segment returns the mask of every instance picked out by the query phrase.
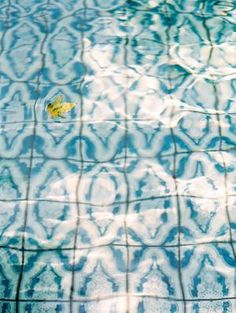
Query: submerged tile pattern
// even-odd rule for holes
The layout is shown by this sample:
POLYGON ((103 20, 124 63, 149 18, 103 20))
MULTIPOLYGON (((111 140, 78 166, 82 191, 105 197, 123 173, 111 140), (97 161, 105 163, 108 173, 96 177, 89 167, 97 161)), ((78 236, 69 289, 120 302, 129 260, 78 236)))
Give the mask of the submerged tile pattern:
POLYGON ((47 312, 54 313, 221 313, 236 312, 236 179, 235 150, 236 138, 235 5, 235 1, 181 0, 2 0, 0 4, 0 208, 0 311, 6 313, 20 312, 33 313, 47 312), (67 100, 79 103, 65 120, 51 121, 45 110, 46 102, 59 93, 64 94, 67 100))

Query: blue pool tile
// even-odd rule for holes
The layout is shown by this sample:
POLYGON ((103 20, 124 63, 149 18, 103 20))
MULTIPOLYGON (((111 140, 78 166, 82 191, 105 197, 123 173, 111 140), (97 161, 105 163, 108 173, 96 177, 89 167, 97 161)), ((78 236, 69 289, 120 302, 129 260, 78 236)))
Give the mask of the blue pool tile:
POLYGON ((127 225, 129 237, 129 244, 148 245, 170 245, 177 244, 178 226, 178 216, 176 200, 174 196, 172 197, 165 197, 153 200, 146 199, 138 200, 129 204, 128 210, 127 221, 127 225))
POLYGON ((1 299, 5 299, 7 303, 7 299, 14 300, 15 298, 17 286, 16 282, 18 281, 19 275, 19 269, 21 262, 21 252, 17 250, 7 248, 3 248, 0 252, 1 259, 0 274, 1 287, 0 291, 0 295, 1 299))
POLYGON ((126 216, 126 205, 119 201, 113 204, 107 205, 93 205, 85 204, 78 203, 76 212, 78 219, 77 221, 78 223, 76 234, 77 240, 77 244, 76 242, 78 248, 85 247, 94 247, 102 245, 107 245, 126 244, 126 230, 125 226, 126 216))
POLYGON ((81 139, 82 147, 83 160, 89 162, 109 162, 124 156, 125 150, 125 126, 124 121, 119 122, 113 121, 99 121, 94 123, 88 122, 83 124, 83 128, 81 138, 75 136, 69 143, 69 155, 74 157, 79 158, 79 154, 80 150, 79 145, 79 139, 81 139))
POLYGON ((33 140, 33 127, 34 129, 33 123, 27 123, 21 122, 17 123, 12 122, 8 123, 2 124, 0 138, 2 149, 0 154, 2 158, 16 158, 16 156, 26 157, 30 157, 30 150, 32 146, 33 140))
POLYGON ((181 239, 181 242, 189 244, 194 243, 210 242, 215 241, 226 241, 230 240, 230 235, 229 231, 230 227, 226 209, 226 202, 224 197, 218 198, 211 198, 185 197, 181 197, 180 202, 181 228, 185 231, 186 235, 181 239))
POLYGON ((22 279, 21 280, 21 289, 19 295, 20 299, 28 300, 33 299, 44 300, 68 300, 69 298, 71 282, 71 272, 67 265, 66 261, 64 259, 72 256, 70 251, 64 253, 63 257, 58 253, 53 252, 49 251, 44 251, 42 252, 25 252, 25 259, 22 279), (47 287, 42 289, 42 288, 46 284, 47 287), (53 266, 54 263, 57 266, 53 266))
POLYGON ((40 199, 44 200, 68 202, 76 202, 76 187, 79 175, 80 175, 80 164, 73 162, 65 162, 62 160, 49 160, 41 158, 35 158, 32 163, 32 170, 31 174, 30 183, 29 199, 32 200, 40 199), (46 169, 46 171, 42 171, 42 168, 46 169))
POLYGON ((1 143, 3 148, 1 152, 1 157, 4 158, 11 158, 9 159, 16 157, 16 155, 18 155, 22 157, 29 157, 32 144, 33 134, 33 124, 31 123, 26 123, 20 122, 18 123, 7 123, 2 125, 1 132, 1 143))
POLYGON ((9 79, 3 78, 0 84, 0 94, 3 99, 0 104, 1 120, 2 125, 6 124, 6 128, 8 123, 19 123, 18 128, 22 128, 23 123, 29 122, 33 120, 33 112, 35 103, 38 96, 35 83, 25 83, 15 82, 9 79))
POLYGON ((156 299, 160 298, 168 300, 175 299, 182 299, 181 289, 179 279, 178 269, 175 264, 170 257, 171 256, 174 260, 177 256, 177 249, 172 248, 172 249, 169 248, 165 250, 161 248, 155 248, 145 247, 143 248, 129 248, 131 265, 130 264, 129 285, 129 290, 131 294, 141 295, 149 295, 156 299))
POLYGON ((39 123, 36 127, 35 139, 34 152, 35 157, 48 158, 56 158, 59 160, 69 157, 74 160, 81 161, 80 152, 79 150, 72 154, 72 148, 71 143, 75 142, 78 147, 81 140, 80 134, 81 130, 81 126, 79 122, 73 122, 75 123, 67 122, 60 122, 56 123, 50 120, 46 123, 39 123))
POLYGON ((205 114, 204 112, 200 113, 194 112, 189 112, 187 108, 187 110, 181 110, 180 114, 176 113, 173 117, 173 131, 175 138, 176 142, 181 142, 181 145, 178 145, 178 152, 190 151, 197 151, 200 149, 214 148, 218 148, 217 144, 219 140, 219 123, 216 116, 212 115, 205 114))
POLYGON ((139 160, 130 160, 127 166, 127 176, 129 184, 130 195, 130 199, 133 200, 149 199, 157 197, 166 197, 175 194, 175 185, 174 180, 171 174, 166 172, 163 168, 163 165, 157 160, 152 158, 148 159, 143 158, 139 160))
POLYGON ((208 153, 204 152, 200 152, 188 154, 185 153, 177 155, 176 160, 176 173, 178 187, 178 191, 179 195, 192 196, 200 197, 204 199, 208 196, 212 198, 224 197, 225 193, 225 188, 224 165, 221 155, 218 151, 208 153))
POLYGON ((215 247, 218 253, 219 258, 221 261, 227 263, 225 264, 231 268, 235 268, 235 247, 236 249, 234 241, 231 240, 227 242, 226 243, 222 242, 215 244, 215 247))
POLYGON ((81 34, 68 27, 62 24, 53 29, 51 33, 47 35, 44 47, 43 47, 45 55, 45 66, 41 74, 41 81, 44 83, 64 84, 75 83, 81 81, 85 73, 85 66, 81 63, 79 50, 81 49, 81 34))
POLYGON ((108 247, 94 248, 93 249, 77 251, 76 253, 76 267, 73 300, 84 299, 93 299, 99 297, 101 293, 101 287, 103 290, 103 296, 105 299, 110 297, 112 298, 117 297, 125 293, 126 289, 126 251, 126 247, 116 247, 112 248, 108 247), (77 260, 81 261, 77 264, 77 260))
POLYGON ((117 210, 116 203, 121 202, 125 202, 127 195, 127 189, 125 177, 123 171, 124 171, 123 164, 120 165, 118 162, 106 162, 104 163, 100 163, 89 165, 85 168, 80 180, 80 184, 78 190, 78 196, 79 202, 104 207, 114 206, 114 210, 113 215, 117 210))
POLYGON ((163 153, 165 148, 169 148, 169 153, 173 152, 174 149, 173 144, 173 139, 171 136, 171 132, 169 126, 165 125, 165 122, 162 122, 158 119, 154 119, 150 121, 143 120, 129 122, 127 126, 128 132, 128 150, 129 154, 137 157, 144 158, 153 158, 157 155, 163 153))
POLYGON ((24 161, 24 160, 20 161, 8 159, 1 160, 0 169, 1 177, 0 182, 1 180, 0 186, 1 194, 0 196, 2 201, 9 201, 13 200, 15 202, 21 200, 25 200, 27 195, 28 178, 29 174, 29 169, 28 160, 24 161))
POLYGON ((36 80, 36 76, 40 69, 42 64, 42 58, 40 55, 40 43, 43 35, 39 24, 35 21, 28 20, 28 21, 19 20, 8 28, 5 34, 3 42, 4 48, 3 52, 1 54, 0 58, 2 66, 0 73, 9 79, 17 81, 23 81, 36 80), (24 43, 27 42, 27 45, 24 43))
POLYGON ((48 201, 43 201, 33 202, 33 201, 28 204, 27 211, 28 219, 27 217, 26 234, 26 241, 25 245, 27 249, 42 249, 65 248, 73 248, 76 227, 76 223, 77 209, 75 204, 68 203, 48 201))
MULTIPOLYGON (((205 304, 209 305, 210 299, 214 300, 212 304, 218 300, 221 302, 225 300, 227 303, 228 299, 234 297, 234 266, 229 262, 225 262, 227 253, 232 256, 231 244, 222 244, 219 246, 212 244, 206 245, 199 245, 192 247, 181 247, 182 265, 181 271, 182 275, 185 294, 186 299, 195 299, 200 307, 205 304)), ((203 310, 203 308, 199 311, 203 310)))
POLYGON ((21 248, 22 238, 22 232, 24 221, 24 214, 26 206, 26 200, 18 201, 14 200, 9 202, 5 201, 0 201, 1 218, 0 223, 0 245, 4 247, 16 247, 21 248))

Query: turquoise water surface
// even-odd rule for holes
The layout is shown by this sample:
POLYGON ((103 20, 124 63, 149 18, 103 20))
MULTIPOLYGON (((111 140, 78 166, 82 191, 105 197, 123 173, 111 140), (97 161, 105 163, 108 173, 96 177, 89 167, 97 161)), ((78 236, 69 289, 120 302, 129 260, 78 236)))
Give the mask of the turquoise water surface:
POLYGON ((1 0, 0 5, 0 292, 0 312, 7 313, 196 313, 236 313, 236 70, 236 1, 230 0, 1 0), (64 114, 64 118, 50 119, 46 106, 62 94, 65 102, 76 103, 75 108, 64 114))

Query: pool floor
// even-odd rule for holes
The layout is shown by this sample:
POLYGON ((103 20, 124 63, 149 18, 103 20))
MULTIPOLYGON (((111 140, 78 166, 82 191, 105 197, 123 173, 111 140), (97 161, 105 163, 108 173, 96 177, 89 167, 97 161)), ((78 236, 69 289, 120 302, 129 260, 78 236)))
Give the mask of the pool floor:
POLYGON ((236 4, 234 0, 217 1, 203 0, 1 0, 0 11, 0 312, 9 313, 236 313, 236 70, 235 44, 236 4), (51 119, 49 102, 57 117, 51 119), (74 104, 68 110, 68 103, 74 104), (63 96, 61 103, 56 100, 63 96))

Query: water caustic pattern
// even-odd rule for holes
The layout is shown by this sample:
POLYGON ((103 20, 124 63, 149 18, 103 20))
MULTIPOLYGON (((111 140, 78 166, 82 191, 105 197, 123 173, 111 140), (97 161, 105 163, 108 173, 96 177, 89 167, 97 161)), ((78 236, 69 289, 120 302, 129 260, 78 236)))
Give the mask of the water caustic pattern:
POLYGON ((4 313, 179 313, 236 313, 236 137, 235 4, 234 0, 57 0, 2 0, 0 4, 0 205, 0 311, 4 313), (66 102, 77 104, 63 118, 51 119, 46 107, 60 94, 66 102))

